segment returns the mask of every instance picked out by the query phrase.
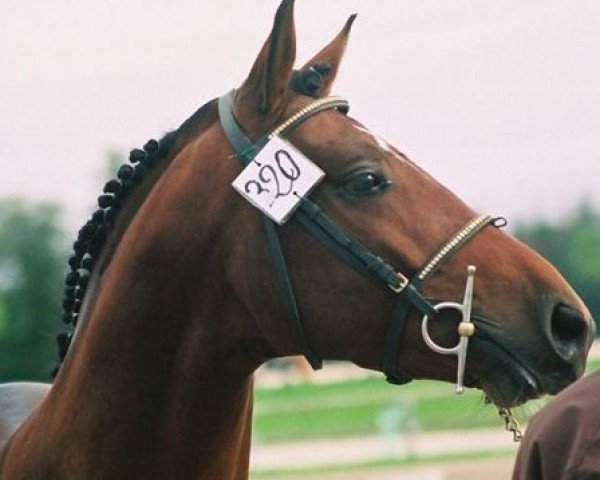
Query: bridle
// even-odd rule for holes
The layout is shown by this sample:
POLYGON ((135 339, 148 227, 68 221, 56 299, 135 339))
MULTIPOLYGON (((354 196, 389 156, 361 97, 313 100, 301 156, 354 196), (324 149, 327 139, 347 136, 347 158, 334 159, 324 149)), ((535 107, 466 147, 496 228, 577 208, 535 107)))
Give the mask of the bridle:
MULTIPOLYGON (((307 195, 302 198, 293 216, 297 222, 348 265, 397 296, 398 300, 387 331, 382 361, 382 368, 388 382, 395 384, 407 383, 412 379, 398 371, 397 362, 400 340, 406 319, 411 308, 416 308, 423 316, 422 328, 425 343, 437 353, 458 355, 457 392, 462 393, 462 382, 469 336, 475 332, 470 318, 475 267, 469 266, 463 304, 453 302, 431 303, 421 292, 424 282, 437 271, 463 246, 487 225, 498 226, 498 220, 488 215, 477 216, 447 240, 413 277, 409 278, 395 269, 340 227, 307 195), (429 336, 426 323, 441 310, 447 308, 458 310, 462 315, 462 321, 459 325, 459 343, 452 349, 440 347, 429 336)), ((248 138, 234 117, 232 111, 235 89, 218 99, 218 107, 221 124, 236 156, 244 167, 254 160, 257 153, 275 136, 283 136, 314 115, 325 110, 336 110, 345 115, 349 109, 348 101, 340 97, 328 97, 312 102, 290 117, 268 135, 254 143, 248 138)), ((277 224, 263 214, 261 216, 268 241, 270 253, 273 259, 288 318, 301 351, 314 370, 322 367, 322 361, 312 349, 300 317, 292 285, 287 270, 277 224)))

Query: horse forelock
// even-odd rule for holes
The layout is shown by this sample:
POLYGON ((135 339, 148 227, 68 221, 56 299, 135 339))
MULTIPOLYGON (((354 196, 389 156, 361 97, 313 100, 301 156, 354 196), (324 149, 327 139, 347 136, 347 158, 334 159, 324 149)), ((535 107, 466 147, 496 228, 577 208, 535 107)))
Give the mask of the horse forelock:
POLYGON ((129 225, 138 212, 140 207, 177 154, 195 135, 199 134, 208 126, 206 120, 210 117, 209 113, 216 110, 216 101, 212 100, 202 106, 176 129, 167 133, 159 140, 152 139, 145 143, 142 149, 132 149, 129 155, 129 162, 119 167, 116 178, 111 179, 104 185, 103 192, 98 198, 98 208, 80 229, 73 245, 73 251, 68 261, 68 272, 65 278, 64 296, 62 302, 62 320, 65 325, 57 337, 59 361, 51 376, 56 376, 73 340, 78 324, 85 314, 95 293, 96 279, 111 262, 112 256, 129 225))

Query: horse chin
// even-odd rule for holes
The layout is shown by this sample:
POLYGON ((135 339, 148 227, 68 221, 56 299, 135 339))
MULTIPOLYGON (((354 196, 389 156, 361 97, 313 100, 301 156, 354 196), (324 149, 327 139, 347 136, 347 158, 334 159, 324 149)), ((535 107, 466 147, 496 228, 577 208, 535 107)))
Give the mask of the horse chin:
POLYGON ((485 342, 482 348, 485 352, 478 361, 476 370, 468 376, 477 378, 475 382, 489 400, 497 406, 503 408, 512 408, 539 397, 545 393, 534 371, 526 366, 524 362, 513 355, 495 342, 485 342))
POLYGON ((512 408, 534 399, 540 397, 542 393, 534 376, 526 368, 516 368, 508 375, 503 375, 493 380, 482 380, 480 386, 487 399, 497 406, 503 408, 512 408))

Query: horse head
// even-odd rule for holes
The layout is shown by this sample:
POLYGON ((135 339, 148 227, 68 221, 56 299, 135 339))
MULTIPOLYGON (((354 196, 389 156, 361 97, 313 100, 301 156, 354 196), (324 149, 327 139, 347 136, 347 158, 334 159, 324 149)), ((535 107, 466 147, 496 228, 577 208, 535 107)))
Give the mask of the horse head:
MULTIPOLYGON (((437 265, 435 259, 423 279, 418 277, 432 258, 476 216, 475 212, 408 158, 339 108, 331 108, 308 118, 284 136, 325 172, 324 180, 310 197, 344 231, 420 287, 432 306, 441 301, 461 302, 469 264, 477 267, 472 304, 472 322, 475 327, 466 363, 465 384, 483 389, 487 397, 500 406, 512 406, 545 393, 556 393, 583 373, 587 351, 593 336, 593 321, 585 305, 559 273, 545 259, 486 219, 481 228, 437 265)), ((370 277, 348 267, 294 218, 281 228, 282 243, 305 332, 305 339, 315 357, 348 360, 368 369, 385 370, 385 351, 395 353, 388 377, 399 383, 410 378, 456 379, 456 358, 434 353, 422 339, 421 319, 425 313, 412 305, 398 308, 399 296, 384 284, 376 286, 370 277), (393 315, 397 309, 405 309, 406 319, 393 315), (396 337, 388 336, 393 329, 401 330, 396 337)), ((293 70, 295 58, 295 38, 292 1, 282 1, 274 25, 245 82, 237 90, 232 106, 233 116, 253 143, 318 99, 327 99, 339 68, 355 15, 350 18, 336 38, 299 70, 293 70)), ((230 240, 229 269, 237 293, 266 339, 270 355, 305 353, 285 320, 282 297, 267 249, 265 236, 260 227, 260 212, 239 198, 233 224, 237 225, 230 240)), ((456 309, 441 309, 428 323, 430 334, 437 344, 451 346, 458 341, 456 309)))

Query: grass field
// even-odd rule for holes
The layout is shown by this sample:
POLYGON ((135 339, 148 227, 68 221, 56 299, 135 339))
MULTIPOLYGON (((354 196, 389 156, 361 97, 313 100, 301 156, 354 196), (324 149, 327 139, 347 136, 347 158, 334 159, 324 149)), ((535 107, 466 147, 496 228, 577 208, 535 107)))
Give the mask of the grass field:
MULTIPOLYGON (((493 406, 484 404, 482 393, 474 389, 460 396, 454 394, 452 384, 429 381, 415 381, 399 388, 386 384, 380 376, 326 384, 310 384, 290 385, 279 388, 257 388, 255 393, 254 440, 265 443, 315 438, 329 438, 379 434, 384 429, 404 430, 408 429, 429 430, 466 429, 501 426, 502 422, 493 406)), ((544 403, 543 399, 535 403, 530 403, 515 412, 518 418, 525 420, 544 403)), ((588 366, 588 371, 600 368, 600 360, 593 360, 588 366)))

